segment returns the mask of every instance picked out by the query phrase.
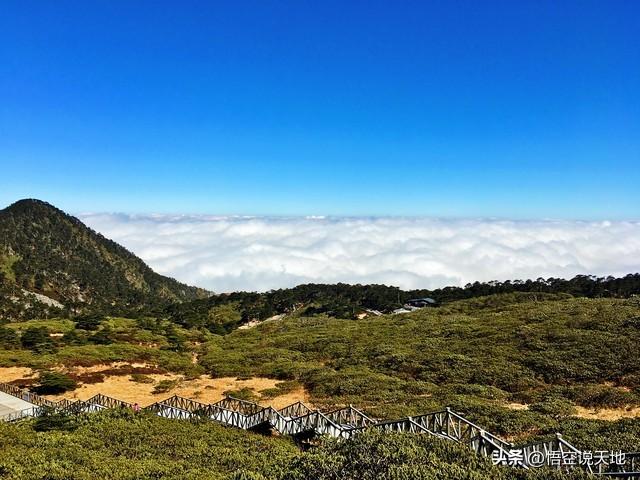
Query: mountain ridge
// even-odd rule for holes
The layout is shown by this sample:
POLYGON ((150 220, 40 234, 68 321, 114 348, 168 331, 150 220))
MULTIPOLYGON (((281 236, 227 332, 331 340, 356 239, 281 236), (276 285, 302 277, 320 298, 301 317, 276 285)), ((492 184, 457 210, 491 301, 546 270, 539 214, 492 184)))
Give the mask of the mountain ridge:
POLYGON ((206 297, 210 293, 205 290, 183 284, 174 279, 156 273, 138 257, 124 247, 86 226, 77 218, 44 201, 36 199, 22 199, 0 210, 0 283, 3 291, 0 315, 21 317, 42 314, 47 315, 61 309, 54 304, 59 301, 71 313, 98 311, 105 313, 120 313, 150 310, 163 305, 206 297), (54 302, 42 302, 30 294, 44 295, 54 302))

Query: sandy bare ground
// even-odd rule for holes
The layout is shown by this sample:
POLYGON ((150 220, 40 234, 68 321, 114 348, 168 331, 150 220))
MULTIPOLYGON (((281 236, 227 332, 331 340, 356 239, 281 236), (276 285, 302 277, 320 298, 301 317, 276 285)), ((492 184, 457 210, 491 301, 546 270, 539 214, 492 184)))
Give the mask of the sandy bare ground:
MULTIPOLYGON (((178 395, 205 403, 212 403, 224 398, 223 392, 245 388, 250 388, 259 396, 261 390, 273 388, 281 382, 273 379, 257 377, 248 379, 238 379, 234 377, 217 378, 213 379, 204 375, 195 379, 185 379, 180 375, 171 373, 145 375, 153 380, 153 383, 141 383, 133 381, 131 375, 127 374, 119 375, 105 375, 102 382, 81 384, 75 391, 58 396, 47 396, 54 401, 63 398, 85 400, 99 393, 125 401, 145 406, 174 395, 178 395), (162 380, 176 381, 176 387, 165 393, 153 393, 154 386, 162 380)), ((308 393, 301 387, 291 392, 260 402, 279 408, 286 406, 297 401, 301 401, 310 406, 308 393)), ((130 366, 136 368, 146 368, 150 365, 139 363, 129 364, 117 362, 106 365, 97 365, 89 367, 74 367, 66 372, 76 375, 106 371, 112 372, 119 367, 130 366)), ((19 367, 0 368, 0 382, 9 382, 21 379, 33 377, 34 373, 31 369, 19 367)))
POLYGON ((581 418, 590 419, 594 419, 614 421, 624 418, 633 418, 640 417, 640 407, 624 408, 603 408, 597 409, 581 407, 577 406, 576 409, 576 416, 581 418))
MULTIPOLYGON (((633 418, 640 417, 640 407, 603 408, 589 408, 578 406, 576 406, 574 417, 589 419, 606 420, 613 421, 624 418, 633 418)), ((510 403, 505 405, 508 408, 515 410, 526 410, 530 407, 526 404, 516 403, 510 403)))
POLYGON ((35 373, 31 368, 23 367, 0 367, 0 382, 5 383, 20 379, 34 377, 35 373))

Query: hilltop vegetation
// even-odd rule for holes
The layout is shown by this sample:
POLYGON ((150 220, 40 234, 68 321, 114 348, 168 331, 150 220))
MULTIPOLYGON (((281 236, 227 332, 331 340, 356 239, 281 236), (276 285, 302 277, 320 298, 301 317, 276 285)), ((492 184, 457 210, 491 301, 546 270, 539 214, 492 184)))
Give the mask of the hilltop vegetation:
POLYGON ((143 261, 121 246, 88 228, 77 219, 44 202, 36 200, 22 200, 0 211, 0 318, 34 318, 87 311, 122 314, 155 308, 171 303, 194 299, 206 295, 205 291, 181 283, 153 272, 143 261), (34 293, 45 297, 37 297, 34 293))
MULTIPOLYGON (((352 403, 377 418, 396 418, 440 409, 447 405, 491 431, 518 443, 562 432, 567 440, 582 449, 640 451, 640 418, 600 421, 573 417, 576 406, 625 409, 640 406, 640 357, 636 354, 640 339, 640 302, 636 299, 578 299, 565 295, 516 293, 474 298, 408 314, 352 320, 297 315, 224 335, 213 334, 206 328, 182 328, 167 320, 88 317, 13 322, 0 328, 5 350, 0 351, 0 365, 27 365, 44 369, 62 365, 88 365, 123 360, 130 362, 141 361, 192 377, 207 372, 214 377, 274 377, 285 381, 280 388, 303 384, 315 406, 330 408, 352 403), (529 408, 512 409, 514 404, 529 408)), ((84 418, 44 420, 22 425, 0 425, 0 479, 70 479, 101 478, 119 480, 160 478, 249 480, 364 479, 559 479, 587 478, 582 472, 522 471, 496 467, 467 448, 425 436, 366 434, 348 442, 322 441, 319 447, 304 453, 286 438, 267 438, 206 423, 181 422, 127 412, 110 412, 84 418)), ((246 390, 235 394, 264 400, 276 392, 246 390)))
MULTIPOLYGON (((435 410, 447 405, 466 414, 491 430, 515 438, 577 429, 586 421, 571 419, 575 406, 628 408, 640 406, 640 305, 636 299, 575 299, 560 295, 540 301, 527 294, 510 294, 455 302, 437 309, 425 309, 409 314, 350 321, 321 317, 297 317, 263 324, 253 329, 235 331, 223 337, 215 337, 201 347, 200 364, 213 376, 268 376, 301 382, 311 392, 314 403, 329 406, 352 404, 361 406, 377 418, 396 418, 435 410), (517 410, 508 407, 511 403, 529 407, 517 410)), ((626 448, 640 448, 638 421, 631 420, 634 426, 626 448)))
MULTIPOLYGON (((162 319, 145 318, 135 319, 85 317, 80 319, 15 322, 0 328, 0 341, 6 350, 0 352, 0 366, 18 365, 44 369, 60 365, 90 365, 117 361, 144 362, 191 377, 207 373, 213 377, 268 377, 284 381, 281 388, 304 385, 314 405, 330 408, 354 403, 376 418, 396 418, 423 413, 450 406, 491 430, 519 441, 560 431, 588 443, 612 448, 612 442, 624 449, 640 449, 640 420, 596 421, 574 418, 577 406, 591 409, 610 408, 623 412, 640 406, 640 302, 636 299, 578 299, 565 295, 516 293, 474 298, 408 314, 350 320, 296 315, 225 335, 212 334, 207 328, 184 328, 162 319)), ((281 393, 249 391, 237 393, 253 398, 281 393)))
POLYGON ((87 366, 120 361, 129 362, 147 362, 159 366, 163 370, 189 375, 196 375, 203 372, 202 366, 192 363, 192 353, 195 346, 213 337, 208 331, 185 330, 165 320, 146 318, 133 319, 89 316, 82 316, 71 320, 65 319, 31 320, 0 325, 0 366, 23 366, 38 369, 48 369, 60 364, 67 367, 78 366, 87 366))
POLYGON ((640 294, 640 274, 631 274, 621 278, 584 276, 580 275, 568 280, 553 278, 522 281, 488 282, 477 282, 461 287, 449 287, 433 290, 402 290, 396 287, 383 285, 313 284, 300 285, 294 288, 273 290, 265 293, 239 292, 216 295, 194 301, 170 305, 163 313, 174 322, 186 327, 206 328, 215 333, 226 333, 251 320, 264 320, 274 315, 296 312, 303 316, 325 315, 330 317, 350 319, 357 318, 358 314, 373 310, 388 313, 400 307, 410 299, 432 297, 440 306, 454 301, 501 294, 528 293, 534 298, 543 299, 545 295, 562 293, 575 297, 600 298, 627 298, 635 294, 640 294))

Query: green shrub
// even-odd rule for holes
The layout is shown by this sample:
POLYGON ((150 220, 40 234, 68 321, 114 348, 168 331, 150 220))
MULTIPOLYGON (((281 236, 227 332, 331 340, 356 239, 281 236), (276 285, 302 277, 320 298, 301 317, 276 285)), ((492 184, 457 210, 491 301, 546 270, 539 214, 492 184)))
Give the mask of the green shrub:
POLYGON ((569 416, 575 413, 575 406, 569 401, 562 398, 549 398, 541 402, 535 403, 529 406, 529 410, 556 418, 561 418, 569 416))
POLYGON ((47 409, 44 413, 36 418, 33 423, 33 429, 38 432, 44 432, 56 430, 61 431, 70 431, 74 430, 79 426, 75 418, 68 415, 59 413, 52 410, 47 409))
POLYGON ((60 394, 77 388, 77 384, 74 379, 62 373, 54 371, 44 371, 39 374, 38 384, 35 388, 36 393, 45 395, 48 394, 60 394))
POLYGON ((133 382, 146 384, 150 384, 154 383, 154 379, 150 376, 138 373, 134 373, 130 375, 130 377, 133 382))
POLYGON ((256 472, 242 470, 233 473, 229 478, 229 480, 267 480, 267 478, 261 474, 256 472))
POLYGON ((285 480, 393 480, 408 479, 431 480, 453 479, 460 480, 519 480, 586 479, 587 475, 579 471, 569 475, 556 471, 529 471, 495 466, 489 458, 478 455, 466 446, 424 435, 401 434, 376 431, 367 431, 346 441, 329 440, 322 443, 319 447, 301 455, 292 462, 284 476, 285 480))
POLYGON ((466 446, 430 436, 369 431, 357 435, 348 440, 320 439, 316 448, 302 453, 289 438, 263 436, 255 433, 223 427, 212 422, 189 422, 166 419, 144 412, 135 413, 127 409, 97 413, 64 420, 52 417, 41 421, 36 431, 37 421, 20 424, 0 424, 0 478, 14 480, 48 479, 85 480, 95 478, 110 480, 162 479, 167 480, 485 480, 580 480, 588 478, 581 470, 571 473, 543 470, 530 471, 494 466, 489 458, 478 455, 466 446))
POLYGON ((268 399, 289 393, 301 387, 301 385, 296 381, 284 381, 284 382, 277 383, 275 387, 262 390, 259 392, 262 399, 268 399))
POLYGON ((103 316, 91 314, 87 314, 75 318, 76 328, 85 330, 92 331, 98 330, 102 321, 105 320, 103 316))
POLYGON ((228 480, 239 471, 251 480, 278 479, 283 469, 299 451, 289 439, 263 436, 240 430, 226 428, 211 422, 196 423, 166 419, 142 412, 136 414, 130 410, 108 411, 77 417, 74 430, 58 431, 54 428, 49 431, 35 432, 32 423, 12 424, 0 423, 0 478, 10 480, 54 479, 59 480, 149 480, 153 479, 172 480, 228 480))
POLYGON ((258 398, 254 390, 248 387, 242 387, 244 388, 233 390, 228 390, 223 392, 224 395, 230 396, 238 399, 250 401, 256 401, 258 398))
POLYGON ((155 394, 164 393, 168 392, 173 389, 177 386, 178 382, 177 380, 172 380, 164 379, 166 380, 162 380, 155 385, 152 393, 155 394))
POLYGON ((0 346, 4 349, 14 349, 20 347, 20 340, 18 336, 14 330, 6 327, 0 326, 0 346))
POLYGON ((565 396, 571 399, 576 403, 583 406, 588 407, 602 408, 607 407, 623 407, 640 403, 640 396, 635 392, 620 388, 603 385, 578 385, 565 388, 565 396))
POLYGON ((21 343, 23 347, 40 353, 50 351, 54 349, 54 343, 52 339, 49 335, 49 330, 45 327, 29 327, 21 334, 21 343))

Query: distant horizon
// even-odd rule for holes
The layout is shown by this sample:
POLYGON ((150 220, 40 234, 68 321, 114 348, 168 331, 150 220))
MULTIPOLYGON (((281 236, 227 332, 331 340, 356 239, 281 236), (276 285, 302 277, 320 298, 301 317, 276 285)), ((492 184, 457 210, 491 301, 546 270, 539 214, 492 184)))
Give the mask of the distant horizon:
POLYGON ((310 283, 383 284, 408 289, 432 289, 478 282, 546 278, 571 278, 576 275, 621 276, 640 271, 640 221, 588 220, 521 220, 490 218, 464 218, 377 216, 292 216, 160 214, 92 213, 77 214, 66 212, 78 218, 89 227, 133 252, 157 272, 191 285, 218 292, 244 291, 264 291, 310 283))
POLYGON ((556 277, 568 279, 580 274, 602 276, 622 276, 640 271, 640 221, 608 221, 461 219, 402 217, 307 217, 138 215, 95 213, 78 216, 90 227, 124 246, 140 257, 156 271, 185 283, 217 292, 248 291, 264 291, 310 283, 383 284, 397 286, 403 289, 433 289, 448 286, 463 286, 468 283, 556 277))
POLYGON ((433 215, 429 214, 415 215, 389 214, 352 214, 305 213, 295 214, 261 213, 250 213, 234 212, 230 213, 211 211, 188 211, 184 212, 155 210, 147 211, 103 209, 71 209, 48 199, 31 196, 26 196, 0 205, 0 210, 6 208, 19 201, 26 200, 38 200, 49 204, 73 216, 77 217, 106 214, 111 215, 123 215, 129 217, 176 217, 187 218, 191 217, 232 218, 316 219, 409 219, 454 220, 486 220, 524 222, 534 221, 551 222, 571 221, 580 222, 629 222, 633 223, 640 222, 640 211, 636 217, 626 217, 618 218, 614 216, 592 217, 563 217, 559 216, 537 217, 512 217, 496 215, 433 215))

